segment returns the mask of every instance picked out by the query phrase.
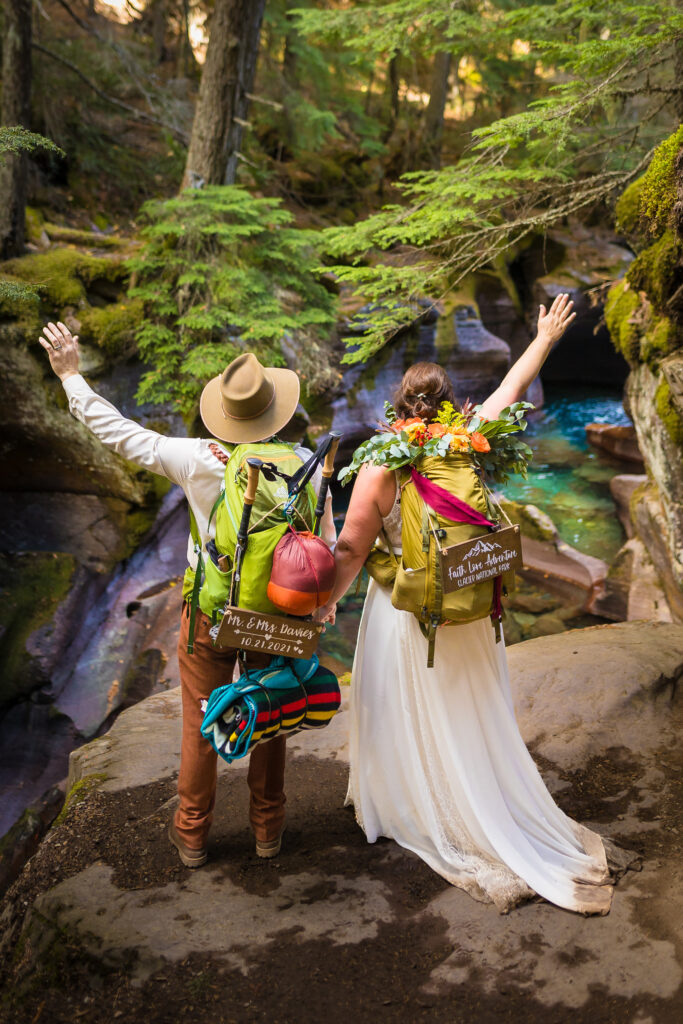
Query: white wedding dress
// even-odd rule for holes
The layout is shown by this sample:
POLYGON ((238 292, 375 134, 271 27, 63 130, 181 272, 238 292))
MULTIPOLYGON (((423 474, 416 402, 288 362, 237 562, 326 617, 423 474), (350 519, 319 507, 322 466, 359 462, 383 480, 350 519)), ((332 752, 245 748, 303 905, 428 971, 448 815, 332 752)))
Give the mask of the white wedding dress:
MULTIPOLYGON (((503 642, 497 643, 490 619, 442 627, 437 634, 434 668, 427 668, 427 644, 412 613, 393 609, 389 591, 371 580, 362 616, 351 683, 350 774, 347 803, 353 803, 356 816, 370 843, 384 835, 417 854, 440 875, 481 901, 491 901, 503 912, 536 893, 558 906, 583 913, 607 914, 611 906, 612 885, 601 838, 573 821, 555 805, 523 741, 515 719, 503 642)), ((395 550, 400 551, 400 505, 397 499, 383 527, 395 550)))

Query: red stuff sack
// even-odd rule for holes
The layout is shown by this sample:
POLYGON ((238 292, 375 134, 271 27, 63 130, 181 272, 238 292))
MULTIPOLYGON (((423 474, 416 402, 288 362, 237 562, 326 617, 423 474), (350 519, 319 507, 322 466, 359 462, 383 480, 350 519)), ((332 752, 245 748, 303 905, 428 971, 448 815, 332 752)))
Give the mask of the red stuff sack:
POLYGON ((282 612, 296 616, 308 615, 326 603, 332 592, 336 575, 334 557, 326 543, 319 537, 307 531, 297 532, 290 528, 278 543, 274 551, 271 575, 267 590, 268 599, 282 612))

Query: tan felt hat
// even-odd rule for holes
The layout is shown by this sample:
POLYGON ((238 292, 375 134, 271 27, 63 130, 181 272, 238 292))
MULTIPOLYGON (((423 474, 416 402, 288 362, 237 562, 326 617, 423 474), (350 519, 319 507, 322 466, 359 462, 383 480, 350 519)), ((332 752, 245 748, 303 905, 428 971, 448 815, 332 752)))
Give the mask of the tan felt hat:
POLYGON ((297 374, 287 368, 264 367, 253 353, 244 353, 231 362, 221 374, 214 378, 205 386, 200 399, 200 415, 211 436, 232 443, 257 442, 271 437, 284 427, 293 416, 299 402, 300 384, 297 374))

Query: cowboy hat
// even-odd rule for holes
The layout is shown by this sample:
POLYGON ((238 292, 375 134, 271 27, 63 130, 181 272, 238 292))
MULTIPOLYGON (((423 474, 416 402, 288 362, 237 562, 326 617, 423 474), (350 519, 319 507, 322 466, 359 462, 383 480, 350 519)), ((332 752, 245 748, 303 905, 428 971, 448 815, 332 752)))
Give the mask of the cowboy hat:
POLYGON ((264 367, 253 353, 248 352, 239 356, 230 363, 222 373, 207 383, 200 398, 200 415, 211 436, 230 443, 257 442, 271 437, 284 427, 293 416, 299 402, 300 384, 297 374, 287 368, 264 367))

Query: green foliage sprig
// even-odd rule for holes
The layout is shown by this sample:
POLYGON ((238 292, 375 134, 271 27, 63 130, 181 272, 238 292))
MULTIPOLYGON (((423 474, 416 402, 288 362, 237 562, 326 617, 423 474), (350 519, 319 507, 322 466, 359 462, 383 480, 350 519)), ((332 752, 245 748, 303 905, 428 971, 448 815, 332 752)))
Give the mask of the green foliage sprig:
POLYGON ((17 154, 21 152, 33 152, 38 149, 44 150, 63 157, 66 155, 63 150, 49 139, 39 134, 30 131, 20 126, 2 126, 0 130, 0 155, 6 153, 17 154))
POLYGON ((145 243, 141 252, 128 262, 134 283, 129 295, 143 300, 146 315, 136 334, 141 355, 152 367, 142 380, 138 396, 144 401, 176 403, 185 415, 194 412, 202 386, 240 352, 250 350, 271 365, 283 365, 282 341, 294 353, 301 378, 312 392, 325 386, 332 371, 321 345, 335 322, 334 299, 316 277, 316 233, 291 226, 293 218, 277 199, 257 198, 239 186, 216 186, 187 191, 175 199, 148 203, 142 208, 146 223, 141 232, 145 243))
POLYGON ((410 465, 417 466, 424 457, 432 456, 445 457, 454 451, 464 452, 490 480, 500 484, 505 484, 513 473, 526 478, 528 465, 533 455, 531 448, 513 434, 527 430, 526 413, 535 407, 529 403, 518 402, 502 410, 496 419, 485 419, 480 414, 481 405, 464 412, 457 411, 451 403, 443 403, 434 422, 444 426, 447 432, 439 436, 428 437, 428 425, 415 417, 400 428, 403 421, 398 421, 393 407, 385 403, 387 424, 355 450, 350 463, 339 471, 338 481, 347 484, 365 463, 395 471, 410 465), (489 451, 476 450, 473 444, 475 434, 484 436, 490 447, 489 451), (462 445, 458 444, 460 437, 464 439, 462 445))

